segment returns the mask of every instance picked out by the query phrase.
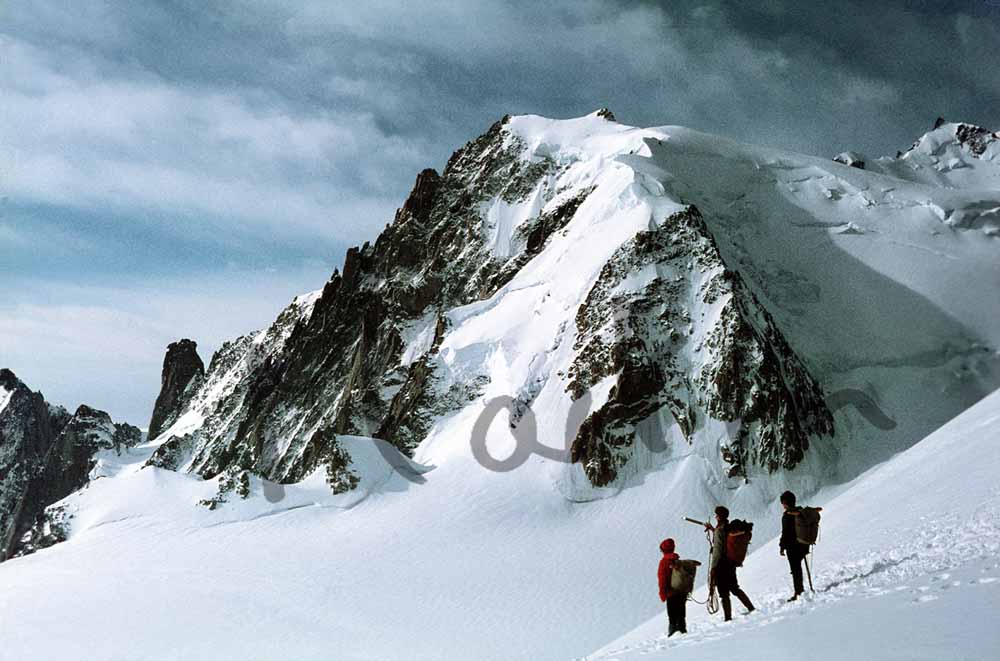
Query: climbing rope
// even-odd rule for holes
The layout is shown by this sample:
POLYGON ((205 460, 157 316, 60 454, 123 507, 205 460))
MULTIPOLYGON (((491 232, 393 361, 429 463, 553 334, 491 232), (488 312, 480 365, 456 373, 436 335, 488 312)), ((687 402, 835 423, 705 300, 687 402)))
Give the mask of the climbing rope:
POLYGON ((709 575, 709 592, 705 601, 699 601, 693 598, 693 593, 689 593, 688 600, 700 605, 705 605, 709 614, 713 615, 719 611, 719 602, 711 572, 712 537, 710 532, 707 528, 705 533, 709 546, 709 555, 708 559, 709 575))

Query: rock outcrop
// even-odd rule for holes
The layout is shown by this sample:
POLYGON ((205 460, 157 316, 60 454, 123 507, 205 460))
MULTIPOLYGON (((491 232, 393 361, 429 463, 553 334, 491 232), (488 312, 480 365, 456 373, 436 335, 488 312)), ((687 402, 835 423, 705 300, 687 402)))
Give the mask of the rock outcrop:
POLYGON ((982 157, 990 145, 1000 141, 1000 132, 994 132, 979 126, 964 124, 959 124, 955 133, 957 141, 967 148, 971 153, 977 157, 982 157))
MULTIPOLYGON (((434 370, 430 362, 447 327, 444 310, 491 296, 517 273, 522 255, 493 255, 486 241, 480 206, 496 197, 512 204, 522 201, 556 168, 551 160, 526 161, 520 157, 524 146, 505 127, 506 117, 453 155, 441 175, 429 169, 420 173, 407 200, 375 242, 349 249, 341 272, 335 272, 322 291, 288 307, 270 329, 228 344, 212 359, 203 388, 190 405, 205 414, 205 424, 166 442, 151 459, 152 465, 193 471, 210 478, 226 470, 250 470, 276 481, 296 481, 337 455, 336 434, 377 435, 410 454, 426 433, 433 419, 475 398, 481 380, 474 378, 443 393, 434 392, 434 370), (423 323, 431 336, 423 354, 402 362, 404 331, 423 323)), ((562 211, 538 220, 532 231, 514 240, 537 251, 548 235, 566 222, 576 200, 562 211)))
POLYGON ((115 424, 107 413, 81 405, 72 416, 65 409, 47 404, 41 393, 33 392, 9 370, 0 371, 0 561, 55 542, 56 538, 44 540, 30 532, 44 521, 46 508, 87 484, 95 461, 95 454, 102 450, 119 452, 140 442, 142 434, 138 428, 124 423, 115 424))
POLYGON ((606 264, 576 316, 578 355, 570 370, 569 389, 576 400, 605 377, 617 375, 607 402, 585 420, 572 444, 572 460, 581 463, 594 486, 611 484, 635 444, 635 426, 666 406, 690 442, 701 417, 743 422, 739 437, 722 449, 732 476, 745 476, 749 463, 771 470, 795 467, 809 446, 809 436, 833 434, 833 421, 820 387, 781 335, 773 319, 749 289, 738 272, 727 268, 698 208, 691 206, 666 218, 656 228, 638 234, 619 249, 606 264), (655 268, 657 277, 629 288, 627 282, 649 266, 655 268))
POLYGON ((169 345, 163 363, 161 378, 161 389, 154 406, 152 416, 149 424, 148 437, 153 439, 175 422, 180 413, 203 382, 204 372, 204 365, 197 352, 197 343, 189 339, 182 339, 169 345))
POLYGON ((840 153, 833 157, 833 161, 852 167, 860 169, 865 169, 866 162, 866 158, 859 153, 854 151, 846 151, 840 153))

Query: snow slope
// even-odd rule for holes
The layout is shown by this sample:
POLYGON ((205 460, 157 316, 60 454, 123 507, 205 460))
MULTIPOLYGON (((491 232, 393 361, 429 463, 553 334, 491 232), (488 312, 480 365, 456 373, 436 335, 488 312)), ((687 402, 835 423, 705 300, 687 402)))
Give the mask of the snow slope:
POLYGON ((14 392, 14 390, 5 388, 4 386, 0 385, 0 413, 7 407, 14 392))
MULTIPOLYGON (((815 594, 790 605, 783 600, 792 591, 786 560, 778 555, 777 540, 770 540, 749 557, 741 573, 740 582, 759 610, 723 624, 720 614, 710 619, 704 608, 689 602, 688 636, 664 637, 665 617, 661 614, 587 658, 596 659, 765 659, 798 658, 826 659, 861 658, 902 659, 983 659, 1000 657, 1000 629, 995 616, 1000 603, 1000 486, 995 478, 1000 472, 1000 394, 998 390, 910 449, 858 478, 846 491, 828 500, 820 497, 812 502, 824 506, 821 539, 812 560, 815 594)), ((704 601, 704 586, 694 597, 704 601)))
POLYGON ((591 503, 570 503, 530 469, 493 474, 462 458, 428 472, 426 484, 413 484, 395 472, 376 488, 332 497, 319 476, 301 485, 287 486, 285 499, 269 503, 262 484, 251 484, 252 496, 209 511, 196 504, 216 494, 214 481, 155 468, 139 469, 151 448, 132 449, 132 468, 102 469, 118 476, 100 479, 62 504, 76 512, 71 539, 44 551, 0 565, 0 607, 6 627, 0 659, 62 659, 82 648, 99 659, 256 659, 279 658, 320 659, 561 658, 582 654, 654 610, 640 558, 656 545, 663 523, 681 516, 680 504, 698 498, 678 476, 708 473, 695 457, 679 460, 674 472, 656 473, 645 488, 591 503))

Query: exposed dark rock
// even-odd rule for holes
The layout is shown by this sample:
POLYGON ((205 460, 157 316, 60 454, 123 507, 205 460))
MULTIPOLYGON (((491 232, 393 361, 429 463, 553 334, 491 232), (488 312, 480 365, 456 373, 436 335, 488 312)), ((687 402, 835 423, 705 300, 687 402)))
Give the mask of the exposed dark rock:
POLYGON ((977 126, 965 124, 959 124, 956 130, 956 138, 960 144, 968 148, 971 153, 979 158, 986 150, 991 142, 1000 139, 1000 134, 992 132, 990 130, 977 126))
POLYGON ((609 121, 613 122, 617 122, 616 117, 610 109, 606 108, 603 108, 597 111, 597 116, 609 121))
POLYGON ((25 498, 29 487, 43 474, 49 449, 69 417, 64 410, 49 408, 41 394, 32 392, 9 369, 0 369, 0 395, 6 402, 0 413, 0 562, 13 554, 15 544, 25 520, 33 517, 36 508, 25 498))
POLYGON ((161 379, 161 389, 154 406, 152 416, 149 424, 148 437, 153 440, 176 421, 184 407, 202 383, 204 374, 204 365, 196 350, 198 344, 188 338, 169 344, 164 358, 161 379))
MULTIPOLYGON (((290 306, 260 341, 242 339, 220 351, 230 355, 213 357, 203 388, 189 403, 207 415, 203 426, 182 438, 166 440, 149 462, 155 466, 185 467, 209 478, 233 467, 254 472, 274 481, 298 481, 320 465, 336 465, 330 459, 337 434, 378 435, 409 454, 436 417, 474 397, 482 386, 481 375, 438 393, 434 358, 446 324, 440 311, 487 297, 510 280, 530 257, 540 251, 549 236, 567 223, 584 196, 574 197, 556 211, 532 222, 530 234, 519 237, 522 251, 510 257, 495 257, 485 243, 481 203, 496 198, 515 204, 542 184, 545 196, 555 196, 546 179, 557 167, 550 159, 523 159, 524 145, 507 127, 508 116, 453 154, 441 175, 430 169, 421 172, 407 200, 375 242, 349 249, 342 271, 336 272, 308 309, 290 306), (433 324, 435 339, 425 352, 406 365, 400 365, 404 329, 423 322, 433 324), (208 404, 206 392, 224 382, 226 394, 208 404)), ((349 478, 331 478, 331 483, 350 484, 349 478)))
POLYGON ((637 234, 608 261, 577 314, 577 358, 570 369, 568 389, 575 400, 607 376, 618 375, 606 403, 583 422, 571 447, 571 459, 582 464, 593 485, 602 486, 611 483, 630 455, 638 424, 666 406, 686 436, 691 437, 701 417, 708 415, 721 420, 743 420, 744 436, 725 449, 732 475, 744 475, 751 463, 771 471, 792 467, 802 459, 810 436, 833 433, 832 416, 825 404, 821 390, 779 332, 773 320, 735 271, 727 269, 700 212, 693 206, 672 215, 654 230, 637 234), (639 289, 620 290, 627 276, 655 263, 658 276, 639 289), (707 305, 724 302, 718 317, 693 317, 685 302, 697 298, 707 305), (692 350, 702 356, 700 369, 686 362, 692 350))
POLYGON ((37 517, 33 525, 21 536, 15 549, 14 556, 23 556, 54 545, 68 539, 70 516, 63 506, 54 506, 45 510, 43 514, 37 517))
MULTIPOLYGON (((955 133, 955 139, 958 144, 966 148, 976 158, 981 157, 993 142, 1000 140, 1000 132, 994 132, 979 126, 961 123, 956 126, 955 133)), ((907 152, 913 151, 920 145, 923 138, 915 140, 907 152)), ((944 125, 943 118, 939 117, 935 124, 935 129, 939 128, 944 125)), ((895 158, 900 158, 904 153, 898 150, 895 158)))
POLYGON ((234 494, 242 499, 248 498, 250 494, 250 479, 248 473, 243 470, 230 470, 222 474, 219 480, 219 486, 216 495, 212 498, 200 500, 198 504, 210 510, 214 510, 228 501, 229 497, 234 494))
POLYGON ((138 428, 124 423, 115 424, 107 413, 81 405, 72 417, 62 408, 48 405, 40 393, 33 393, 8 370, 0 370, 0 388, 10 395, 0 413, 0 546, 0 560, 44 546, 58 536, 59 526, 45 526, 47 507, 86 485, 95 463, 94 454, 101 450, 120 451, 141 442, 141 433, 138 428))
POLYGON ((832 160, 848 166, 860 169, 865 169, 865 158, 856 152, 848 151, 836 155, 832 160))
POLYGON ((421 223, 426 222, 432 210, 436 195, 442 180, 436 170, 429 168, 418 174, 414 187, 401 209, 397 211, 395 222, 404 222, 409 219, 421 223))

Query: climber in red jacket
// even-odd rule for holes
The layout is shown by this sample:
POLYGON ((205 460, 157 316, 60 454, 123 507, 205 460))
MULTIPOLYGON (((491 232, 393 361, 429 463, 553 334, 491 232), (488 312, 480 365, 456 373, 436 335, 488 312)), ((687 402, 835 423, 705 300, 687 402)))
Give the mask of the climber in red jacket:
POLYGON ((671 577, 673 569, 673 564, 680 558, 675 552, 675 541, 671 538, 661 541, 660 548, 663 555, 659 563, 658 574, 659 595, 662 602, 666 602, 669 627, 668 637, 677 632, 686 633, 686 606, 687 594, 676 592, 671 589, 671 577))

